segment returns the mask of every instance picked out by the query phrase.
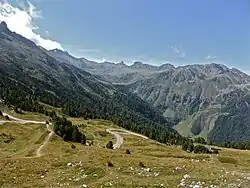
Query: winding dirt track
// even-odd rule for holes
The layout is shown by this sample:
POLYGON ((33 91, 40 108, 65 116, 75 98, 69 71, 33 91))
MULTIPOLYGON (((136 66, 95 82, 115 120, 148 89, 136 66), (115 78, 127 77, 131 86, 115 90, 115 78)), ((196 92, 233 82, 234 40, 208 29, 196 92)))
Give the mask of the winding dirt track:
MULTIPOLYGON (((36 156, 34 157, 41 157, 42 155, 42 150, 50 140, 54 133, 55 132, 51 129, 50 125, 52 125, 51 123, 47 124, 45 123, 47 122, 42 121, 26 120, 14 117, 6 113, 3 113, 4 116, 8 116, 11 120, 15 120, 13 121, 0 120, 0 124, 2 124, 8 122, 15 122, 23 124, 27 123, 42 124, 46 124, 47 129, 50 133, 49 134, 46 138, 42 145, 38 147, 35 153, 36 153, 36 156)), ((148 139, 148 137, 142 135, 129 131, 122 129, 106 129, 107 132, 115 136, 116 140, 116 142, 113 146, 114 149, 119 149, 123 143, 123 139, 122 134, 127 134, 137 136, 146 139, 148 139)))
POLYGON ((15 120, 13 121, 0 120, 0 124, 2 124, 8 122, 14 122, 24 124, 28 123, 41 124, 46 124, 46 125, 47 129, 50 133, 49 134, 46 138, 42 145, 38 147, 35 153, 35 157, 41 157, 42 155, 42 150, 50 140, 54 133, 54 132, 51 127, 52 123, 47 124, 45 123, 47 122, 42 121, 38 121, 28 120, 20 119, 12 116, 6 113, 3 113, 4 116, 8 116, 11 120, 15 120))
POLYGON ((49 134, 46 138, 42 145, 36 150, 36 157, 38 157, 42 156, 41 150, 42 152, 42 150, 45 146, 50 140, 54 133, 55 132, 51 129, 49 124, 46 124, 47 129, 50 133, 49 134))
POLYGON ((136 136, 146 139, 147 139, 149 138, 143 135, 138 134, 133 132, 121 129, 106 129, 107 132, 115 136, 116 140, 116 142, 113 146, 113 149, 119 149, 123 143, 123 137, 120 135, 124 134, 122 135, 127 134, 136 136))

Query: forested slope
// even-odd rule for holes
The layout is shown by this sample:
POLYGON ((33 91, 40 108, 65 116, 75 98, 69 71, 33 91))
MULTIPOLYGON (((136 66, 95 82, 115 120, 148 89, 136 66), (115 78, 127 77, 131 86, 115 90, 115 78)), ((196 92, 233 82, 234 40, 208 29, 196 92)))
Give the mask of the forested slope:
POLYGON ((111 120, 122 126, 137 132, 143 133, 155 139, 160 140, 159 135, 162 135, 164 142, 170 139, 176 141, 181 138, 177 132, 171 128, 173 123, 165 118, 155 109, 137 96, 121 90, 106 82, 101 81, 98 77, 94 76, 87 72, 72 65, 59 61, 52 57, 43 49, 37 46, 29 40, 17 34, 10 31, 5 23, 1 23, 0 29, 0 98, 6 105, 13 105, 24 110, 44 112, 45 110, 43 106, 38 103, 41 102, 57 107, 61 107, 63 112, 68 115, 77 117, 81 116, 87 118, 99 118, 111 120))

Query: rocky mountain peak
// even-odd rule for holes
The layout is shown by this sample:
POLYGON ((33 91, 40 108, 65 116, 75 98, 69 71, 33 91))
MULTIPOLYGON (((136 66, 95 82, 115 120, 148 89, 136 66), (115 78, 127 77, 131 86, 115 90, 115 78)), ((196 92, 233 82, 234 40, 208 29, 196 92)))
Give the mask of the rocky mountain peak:
POLYGON ((132 67, 136 67, 144 65, 141 61, 136 61, 133 63, 134 64, 130 66, 132 67))
POLYGON ((124 66, 128 66, 123 62, 125 61, 122 61, 117 64, 117 65, 124 66))
POLYGON ((0 24, 0 32, 6 32, 4 33, 9 32, 10 32, 10 31, 6 23, 7 22, 2 21, 0 24))
POLYGON ((17 33, 10 31, 6 23, 7 22, 2 21, 0 24, 0 29, 1 39, 8 39, 9 41, 13 41, 15 42, 24 44, 30 46, 34 48, 37 48, 37 45, 32 41, 28 39, 27 39, 21 35, 20 35, 17 33))
POLYGON ((8 28, 6 22, 2 21, 0 24, 0 28, 8 28))
POLYGON ((161 69, 175 69, 175 66, 169 63, 166 63, 161 65, 158 67, 161 69))
POLYGON ((223 72, 223 71, 227 71, 230 69, 226 66, 221 64, 212 63, 210 66, 223 72))
POLYGON ((131 68, 136 69, 146 69, 151 70, 152 69, 153 70, 158 68, 158 67, 151 65, 142 63, 141 61, 136 61, 133 63, 134 64, 130 66, 131 68))
POLYGON ((230 71, 230 70, 227 66, 220 64, 214 63, 210 63, 212 64, 208 64, 204 65, 204 68, 203 68, 205 72, 210 73, 215 75, 219 74, 223 74, 230 71))
POLYGON ((58 49, 53 49, 48 51, 50 51, 50 52, 59 54, 63 55, 72 56, 66 51, 65 51, 58 49))

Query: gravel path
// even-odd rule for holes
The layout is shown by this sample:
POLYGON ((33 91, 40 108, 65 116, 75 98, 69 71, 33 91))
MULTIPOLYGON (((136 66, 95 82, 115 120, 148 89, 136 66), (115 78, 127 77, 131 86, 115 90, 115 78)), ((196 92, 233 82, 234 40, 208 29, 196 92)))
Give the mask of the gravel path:
POLYGON ((107 132, 115 136, 116 140, 116 142, 113 146, 113 149, 119 149, 123 143, 123 139, 122 134, 128 134, 144 138, 144 139, 148 139, 149 138, 143 135, 138 134, 133 132, 121 129, 106 129, 107 132))
POLYGON ((48 136, 46 138, 42 145, 38 147, 36 151, 36 156, 34 157, 38 157, 42 156, 42 152, 41 152, 42 150, 45 146, 50 140, 54 133, 54 132, 50 126, 53 124, 51 123, 47 124, 46 123, 45 121, 41 121, 27 120, 17 118, 12 116, 8 114, 3 112, 4 117, 5 116, 7 116, 13 121, 0 120, 0 124, 6 123, 9 122, 15 122, 23 124, 27 123, 42 124, 46 124, 46 126, 48 131, 50 132, 48 136))
POLYGON ((51 129, 49 124, 46 124, 47 129, 50 133, 49 134, 46 138, 42 145, 36 150, 36 157, 38 157, 42 156, 42 151, 41 153, 42 149, 46 146, 44 145, 48 145, 47 144, 50 140, 54 133, 55 132, 51 129))

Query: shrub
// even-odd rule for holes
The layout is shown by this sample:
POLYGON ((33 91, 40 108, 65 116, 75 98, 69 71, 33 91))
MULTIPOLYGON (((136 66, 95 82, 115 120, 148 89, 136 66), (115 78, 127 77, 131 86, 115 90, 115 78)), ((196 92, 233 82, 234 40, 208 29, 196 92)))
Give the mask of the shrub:
POLYGON ((86 137, 83 133, 79 131, 78 127, 72 124, 72 122, 68 120, 64 117, 57 117, 57 116, 52 114, 53 117, 52 118, 54 126, 54 132, 58 135, 62 137, 64 141, 69 141, 76 142, 84 144, 86 144, 86 137))
POLYGON ((22 110, 17 107, 14 107, 14 111, 15 113, 19 113, 22 114, 22 110))
POLYGON ((207 147, 206 147, 202 145, 197 145, 195 146, 194 147, 194 153, 210 153, 207 147))
POLYGON ((182 143, 182 149, 185 151, 187 151, 188 146, 187 142, 183 142, 185 143, 182 143))
POLYGON ((82 134, 81 137, 81 144, 85 145, 86 143, 86 138, 85 134, 82 134))
POLYGON ((204 138, 202 137, 198 137, 194 139, 194 142, 197 143, 203 144, 207 144, 204 138))
POLYGON ((112 162, 110 161, 108 161, 107 164, 108 167, 113 167, 114 166, 112 162))
POLYGON ((183 140, 182 147, 183 150, 185 151, 192 152, 194 148, 193 141, 192 140, 187 138, 188 139, 183 140))
POLYGON ((188 143, 187 151, 189 152, 193 152, 194 148, 194 144, 191 142, 188 143))
POLYGON ((113 149, 113 143, 114 142, 110 141, 106 144, 106 148, 111 149, 113 149))
POLYGON ((140 167, 145 168, 145 166, 140 160, 139 165, 140 167))
POLYGON ((126 149, 125 154, 131 154, 131 153, 129 149, 126 149))
POLYGON ((84 135, 82 141, 81 139, 81 144, 84 145, 86 144, 86 137, 84 135))

